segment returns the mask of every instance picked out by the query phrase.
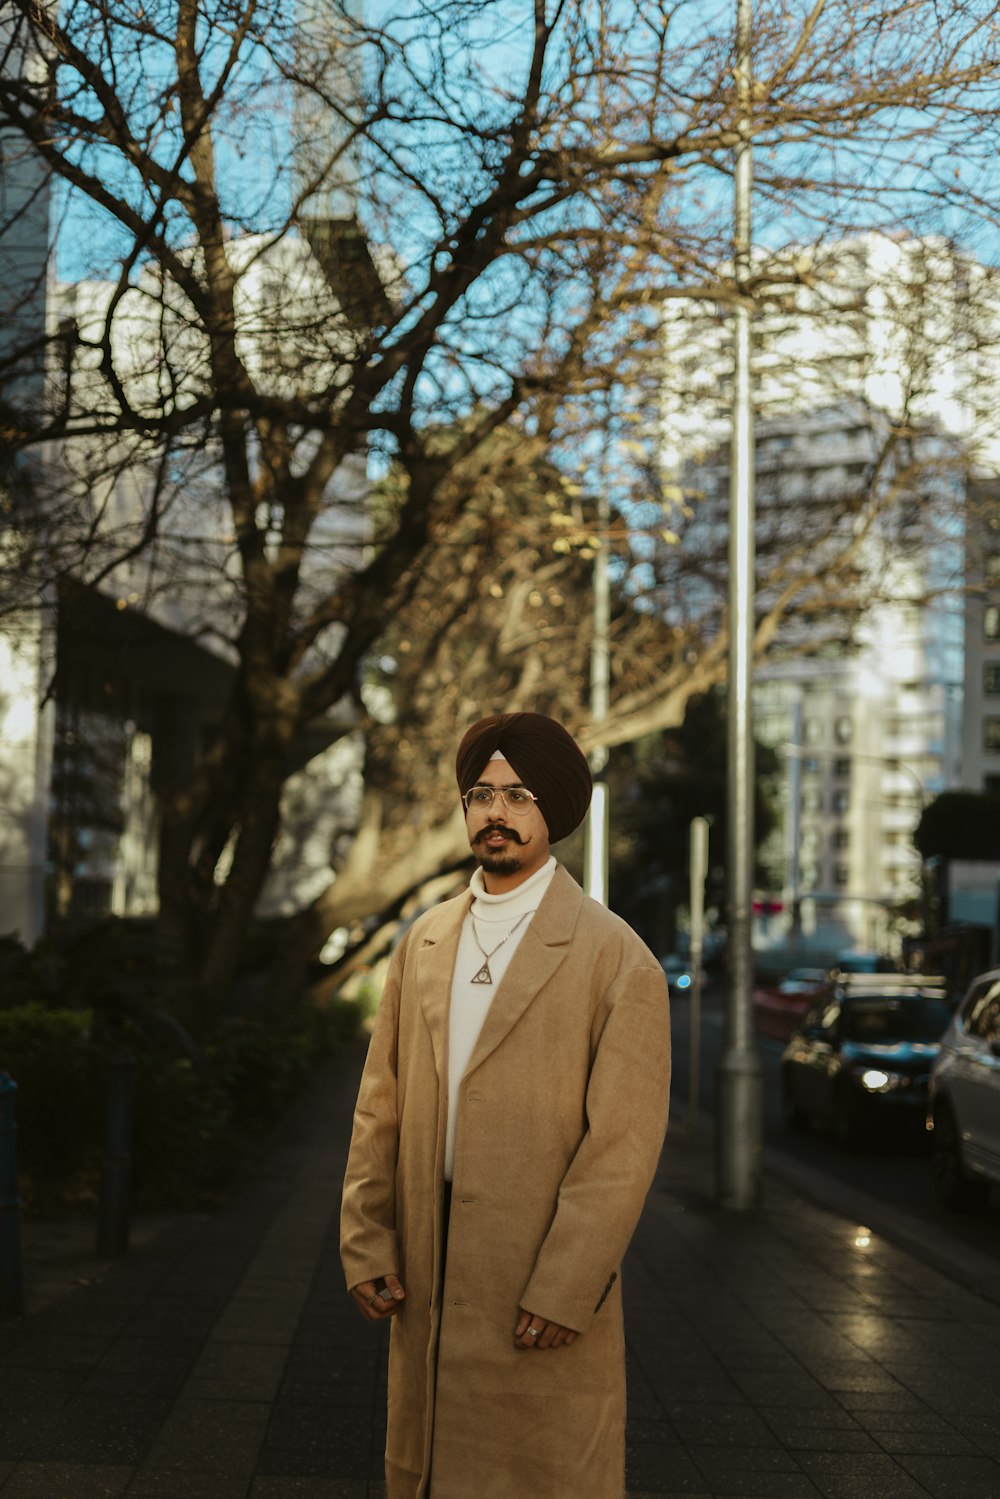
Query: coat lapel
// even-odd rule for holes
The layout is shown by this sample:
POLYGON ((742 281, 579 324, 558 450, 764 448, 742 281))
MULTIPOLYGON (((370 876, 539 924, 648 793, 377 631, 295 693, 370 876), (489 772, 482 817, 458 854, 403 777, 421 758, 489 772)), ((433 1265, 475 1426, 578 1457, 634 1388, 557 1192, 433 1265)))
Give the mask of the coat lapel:
MULTIPOLYGON (((464 1075, 468 1075, 490 1055, 510 1031, 565 959, 583 901, 583 892, 562 866, 558 866, 547 891, 513 957, 492 1001, 464 1075)), ((447 975, 449 992, 455 952, 447 975)), ((445 1026, 447 1022, 447 993, 445 999, 445 1026)))
POLYGON ((431 1038, 436 1068, 442 1083, 447 1084, 449 1018, 452 982, 462 924, 472 901, 471 893, 448 902, 436 911, 424 931, 423 944, 417 954, 417 981, 421 1007, 431 1038))

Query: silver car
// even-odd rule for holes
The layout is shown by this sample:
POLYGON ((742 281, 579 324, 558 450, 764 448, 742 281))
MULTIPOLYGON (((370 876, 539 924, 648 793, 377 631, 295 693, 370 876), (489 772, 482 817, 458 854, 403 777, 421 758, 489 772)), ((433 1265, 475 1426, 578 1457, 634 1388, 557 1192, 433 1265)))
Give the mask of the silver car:
POLYGON ((933 1157, 939 1193, 946 1206, 957 1208, 983 1206, 993 1183, 1000 1183, 1000 968, 976 977, 946 1030, 932 1074, 928 1124, 933 1128, 933 1157))

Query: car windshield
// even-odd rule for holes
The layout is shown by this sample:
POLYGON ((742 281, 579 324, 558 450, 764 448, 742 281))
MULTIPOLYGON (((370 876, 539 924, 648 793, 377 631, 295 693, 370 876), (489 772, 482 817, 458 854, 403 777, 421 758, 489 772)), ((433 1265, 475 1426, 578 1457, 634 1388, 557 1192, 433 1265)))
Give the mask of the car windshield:
POLYGON ((844 1039, 871 1044, 891 1044, 897 1042, 936 1042, 940 1040, 951 1018, 951 1010, 945 1001, 931 998, 888 996, 873 996, 848 1000, 843 1009, 842 1032, 844 1039))

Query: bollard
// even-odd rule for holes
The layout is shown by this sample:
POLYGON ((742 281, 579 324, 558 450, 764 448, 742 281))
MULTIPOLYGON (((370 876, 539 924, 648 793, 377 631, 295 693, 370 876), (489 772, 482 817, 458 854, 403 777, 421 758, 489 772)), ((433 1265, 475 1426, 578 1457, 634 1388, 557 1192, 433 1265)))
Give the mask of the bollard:
POLYGON ((0 1071, 0 1317, 15 1317, 23 1314, 23 1299, 19 1208, 20 1202, 17 1187, 15 1097, 17 1085, 7 1073, 0 1071))
POLYGON ((104 1153, 102 1165, 97 1234, 97 1254, 103 1256, 123 1255, 128 1249, 131 1172, 131 1149, 134 1079, 134 1059, 130 1052, 121 1051, 112 1060, 108 1082, 104 1153))

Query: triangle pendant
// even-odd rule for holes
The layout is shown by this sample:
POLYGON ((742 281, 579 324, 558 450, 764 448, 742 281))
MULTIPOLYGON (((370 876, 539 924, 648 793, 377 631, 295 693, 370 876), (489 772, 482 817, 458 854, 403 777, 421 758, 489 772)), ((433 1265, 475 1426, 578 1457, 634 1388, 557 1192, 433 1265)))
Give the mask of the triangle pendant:
POLYGON ((486 960, 470 981, 474 984, 492 985, 492 977, 486 960))

